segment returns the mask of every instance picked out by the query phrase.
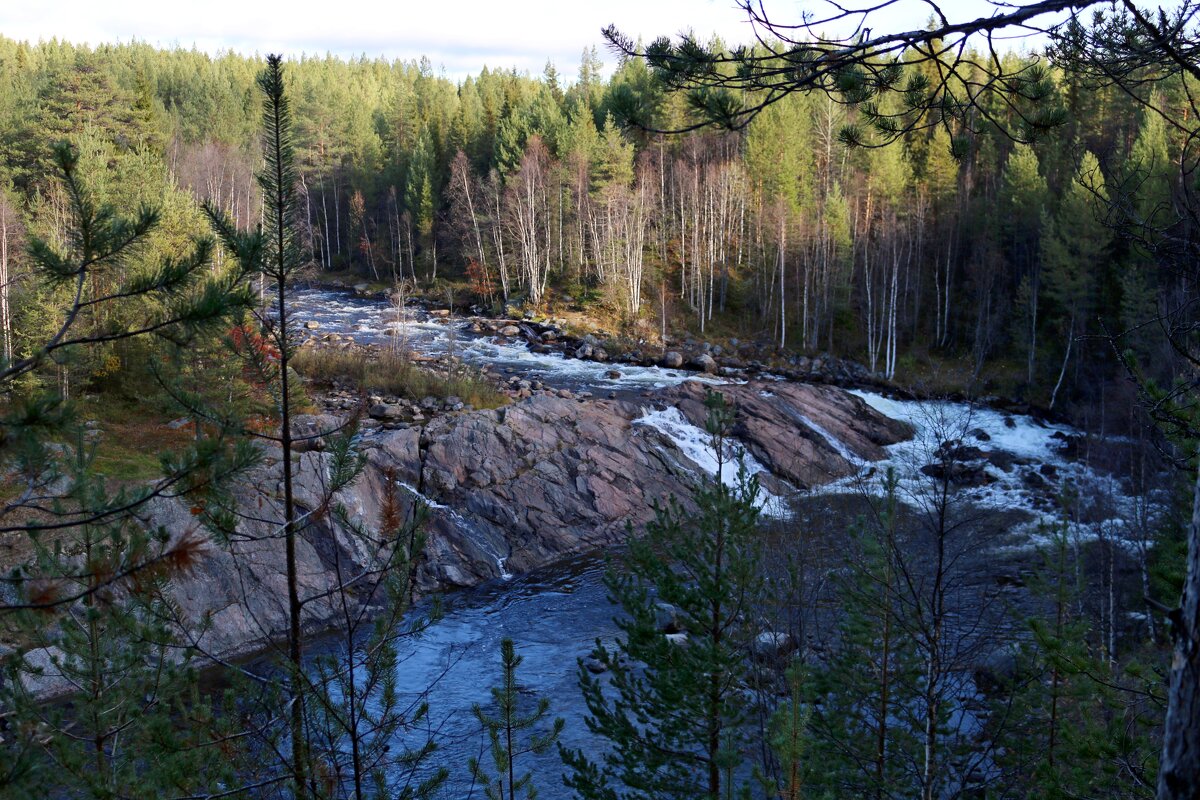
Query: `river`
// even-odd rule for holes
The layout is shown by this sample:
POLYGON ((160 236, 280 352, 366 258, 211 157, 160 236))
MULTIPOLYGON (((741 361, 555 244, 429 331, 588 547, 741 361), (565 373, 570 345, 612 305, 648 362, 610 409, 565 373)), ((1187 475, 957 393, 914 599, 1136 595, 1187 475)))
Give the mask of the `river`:
MULTIPOLYGON (((438 747, 430 762, 451 770, 446 797, 465 798, 471 782, 466 759, 476 757, 493 774, 486 738, 471 710, 476 703, 489 707, 491 687, 501 683, 500 641, 510 636, 523 660, 517 674, 524 698, 545 697, 552 703, 547 721, 561 715, 567 722, 560 741, 570 747, 586 747, 590 741, 584 721, 586 711, 577 685, 576 658, 587 654, 598 637, 610 644, 617 631, 613 621, 614 611, 601 580, 604 565, 599 557, 573 560, 539 572, 487 584, 446 598, 443 617, 419 636, 399 640, 400 691, 413 702, 429 701, 429 728, 435 731, 438 747)), ((525 756, 524 769, 533 769, 542 797, 560 797, 562 766, 556 749, 542 756, 525 756)))
POLYGON ((423 308, 408 306, 401 314, 395 306, 381 299, 319 289, 296 291, 288 312, 302 322, 317 322, 316 335, 335 333, 365 344, 389 345, 396 343, 425 356, 452 355, 473 366, 543 381, 548 386, 601 393, 661 388, 691 380, 715 384, 726 383, 722 379, 686 371, 626 364, 601 363, 565 357, 559 352, 533 353, 522 338, 510 339, 471 332, 469 320, 457 317, 446 318, 433 316, 423 308))
MULTIPOLYGON (((577 684, 577 658, 586 654, 597 637, 610 642, 615 634, 614 609, 605 596, 599 557, 576 560, 533 574, 512 577, 447 597, 444 616, 419 636, 401 641, 400 686, 412 699, 427 698, 439 748, 432 760, 451 769, 449 797, 465 797, 470 786, 467 758, 480 756, 487 765, 486 738, 471 712, 473 704, 490 702, 489 687, 500 681, 499 642, 506 636, 513 638, 524 660, 519 673, 520 683, 551 702, 551 715, 567 719, 562 742, 571 747, 589 746, 583 702, 577 684)), ((1117 538, 1126 534, 1124 524, 1134 500, 1127 484, 1062 452, 1062 442, 1080 433, 1066 426, 959 404, 896 401, 876 393, 857 393, 884 414, 909 421, 919 433, 913 442, 893 446, 884 464, 864 465, 859 475, 826 488, 826 493, 870 491, 872 471, 888 465, 899 471, 902 492, 920 482, 918 448, 937 448, 929 438, 942 432, 938 422, 953 413, 970 420, 970 435, 1008 458, 1007 466, 992 468, 993 480, 969 491, 974 502, 1013 513, 1023 521, 1002 544, 1008 548, 1036 543, 1040 525, 1055 517, 1044 492, 1033 485, 1031 473, 1059 475, 1079 490, 1094 492, 1109 504, 1101 520, 1117 538)), ((643 392, 689 380, 723 383, 723 379, 682 371, 620 364, 615 378, 612 365, 563 357, 560 353, 534 353, 522 342, 472 333, 468 319, 438 317, 410 308, 398 327, 396 309, 385 301, 320 290, 298 292, 291 312, 298 320, 318 322, 317 335, 335 333, 365 343, 385 344, 402 337, 407 347, 427 356, 451 354, 476 367, 543 381, 548 386, 602 394, 643 392)), ((715 471, 702 433, 670 411, 647 409, 645 420, 674 438, 699 470, 715 471)), ((561 767, 556 751, 529 762, 544 797, 562 796, 561 767)), ((765 507, 774 517, 787 514, 777 505, 765 507)), ((1094 535, 1080 527, 1077 536, 1094 535)))

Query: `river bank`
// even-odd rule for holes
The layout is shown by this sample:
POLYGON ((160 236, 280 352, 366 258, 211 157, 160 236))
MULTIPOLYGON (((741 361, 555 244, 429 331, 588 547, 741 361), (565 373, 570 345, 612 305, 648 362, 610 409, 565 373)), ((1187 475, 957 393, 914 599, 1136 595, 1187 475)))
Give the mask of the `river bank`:
MULTIPOLYGON (((474 409, 444 401, 417 420, 388 412, 399 398, 317 392, 324 413, 296 420, 296 433, 308 437, 297 463, 297 498, 304 514, 321 509, 329 456, 322 451, 321 432, 336 429, 360 404, 368 414, 358 444, 370 464, 361 478, 335 498, 351 526, 322 513, 306 527, 298 548, 302 590, 317 597, 336 584, 336 564, 370 568, 373 551, 353 529, 376 525, 388 490, 398 490, 407 515, 419 504, 428 508, 428 545, 417 570, 416 587, 422 595, 470 587, 610 546, 650 518, 652 504, 668 497, 686 498, 696 479, 715 473, 717 460, 704 431, 704 391, 717 388, 737 412, 734 437, 763 486, 761 502, 766 515, 786 522, 802 498, 819 493, 877 493, 885 469, 900 471, 904 490, 913 495, 922 482, 943 473, 969 502, 1017 513, 1012 525, 988 547, 1019 548, 1036 544, 1039 529, 1057 516, 1055 496, 1063 484, 1096 498, 1077 527, 1093 538, 1098 530, 1136 547, 1137 531, 1126 531, 1135 492, 1089 458, 1094 440, 1067 426, 953 401, 921 401, 764 374, 756 378, 638 364, 613 365, 534 349, 526 339, 473 330, 479 321, 438 314, 396 320, 394 308, 381 301, 311 290, 296 298, 296 318, 328 346, 388 347, 399 338, 417 358, 459 360, 505 384, 516 383, 513 402, 496 409, 474 409)), ((180 627, 196 637, 194 645, 220 659, 240 658, 261 650, 286 631, 282 544, 269 520, 282 518, 278 453, 267 448, 262 465, 238 489, 238 503, 249 511, 240 536, 224 547, 212 547, 175 589, 180 627)), ((148 519, 181 537, 198 528, 194 511, 162 498, 150 504, 148 519)), ((337 612, 330 602, 315 601, 306 607, 305 625, 313 633, 334 624, 337 612)))

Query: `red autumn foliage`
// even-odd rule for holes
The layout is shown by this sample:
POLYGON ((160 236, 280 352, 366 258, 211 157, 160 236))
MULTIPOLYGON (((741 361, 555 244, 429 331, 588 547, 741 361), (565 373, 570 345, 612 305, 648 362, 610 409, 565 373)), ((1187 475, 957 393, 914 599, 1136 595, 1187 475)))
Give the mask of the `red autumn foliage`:
POLYGON ((470 259, 465 271, 465 275, 473 291, 478 297, 492 299, 495 289, 490 273, 486 268, 474 259, 470 259))

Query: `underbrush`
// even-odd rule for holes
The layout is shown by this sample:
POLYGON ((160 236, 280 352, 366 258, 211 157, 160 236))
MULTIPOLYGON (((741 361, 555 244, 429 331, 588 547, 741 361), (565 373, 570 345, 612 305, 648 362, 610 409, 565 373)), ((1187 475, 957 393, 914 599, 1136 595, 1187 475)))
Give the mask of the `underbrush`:
POLYGON ((359 348, 339 349, 306 347, 297 352, 291 363, 297 372, 314 383, 331 384, 337 380, 349 381, 364 391, 407 398, 416 401, 431 396, 441 399, 454 396, 477 408, 495 408, 507 403, 507 397, 476 369, 460 364, 445 372, 422 366, 406 354, 384 351, 367 351, 359 348))

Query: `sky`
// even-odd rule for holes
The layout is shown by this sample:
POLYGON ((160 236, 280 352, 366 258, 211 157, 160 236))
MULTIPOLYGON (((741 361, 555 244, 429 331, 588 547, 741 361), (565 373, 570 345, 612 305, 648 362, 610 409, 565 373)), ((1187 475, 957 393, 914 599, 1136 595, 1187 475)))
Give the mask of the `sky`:
MULTIPOLYGON (((195 48, 211 53, 230 49, 247 54, 277 52, 296 57, 302 53, 416 59, 424 56, 454 81, 476 73, 484 66, 540 73, 549 59, 568 82, 576 75, 583 50, 594 45, 610 69, 617 58, 606 50, 599 30, 612 22, 629 37, 649 40, 689 29, 704 40, 715 34, 730 44, 751 40, 751 29, 733 0, 440 0, 177 0, 0 0, 0 33, 10 38, 34 42, 54 38, 93 45, 137 39, 157 46, 195 48)), ((876 33, 890 26, 921 27, 929 9, 918 0, 906 0, 909 4, 876 21, 876 33)), ((989 14, 995 9, 984 0, 951 0, 942 5, 961 19, 989 14)), ((767 8, 779 18, 797 19, 801 8, 819 8, 817 1, 768 0, 767 8)))

